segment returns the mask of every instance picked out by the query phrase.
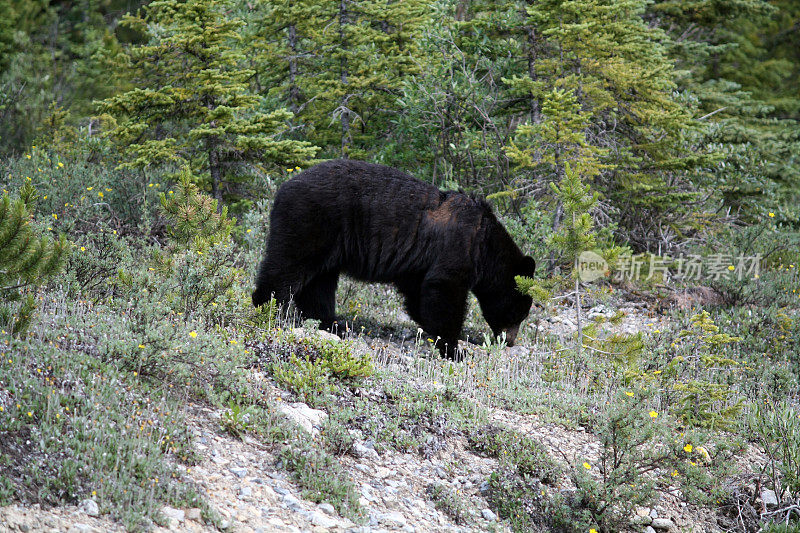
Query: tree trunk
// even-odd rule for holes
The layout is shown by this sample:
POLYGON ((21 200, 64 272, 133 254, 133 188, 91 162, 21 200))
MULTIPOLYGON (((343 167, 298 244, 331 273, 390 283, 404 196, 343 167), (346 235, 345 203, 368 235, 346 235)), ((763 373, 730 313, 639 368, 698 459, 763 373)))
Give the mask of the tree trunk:
MULTIPOLYGON (((557 231, 561 224, 561 220, 563 216, 563 207, 562 202, 558 201, 555 212, 553 217, 552 230, 554 234, 557 231)), ((555 270, 555 264, 556 260, 554 251, 551 251, 548 261, 548 272, 551 273, 555 270)))
MULTIPOLYGON (((340 59, 340 82, 344 89, 348 83, 348 71, 347 58, 344 52, 347 50, 347 45, 345 29, 348 23, 347 0, 340 0, 339 21, 340 45, 343 53, 340 59)), ((350 143, 350 127, 348 103, 348 95, 345 89, 340 105, 340 118, 342 135, 341 138, 341 154, 343 158, 347 158, 347 149, 350 143)))
POLYGON ((293 114, 298 113, 300 102, 300 92, 297 83, 298 68, 297 59, 298 55, 297 48, 297 34, 295 25, 288 26, 288 43, 291 50, 291 54, 289 60, 289 76, 290 78, 288 98, 289 102, 289 107, 293 114))
POLYGON ((220 172, 219 155, 214 148, 213 144, 210 139, 207 141, 209 162, 209 169, 211 177, 212 195, 217 201, 217 211, 221 213, 222 207, 221 174, 220 172))
MULTIPOLYGON (((539 39, 535 29, 531 24, 524 26, 528 43, 527 59, 528 67, 528 74, 531 80, 537 80, 535 69, 538 53, 539 39)), ((541 120, 538 99, 530 95, 530 120, 532 124, 538 124, 541 120)), ((527 12, 522 12, 523 19, 527 17, 527 12)))
POLYGON ((577 340, 578 344, 577 347, 578 357, 579 361, 582 351, 582 346, 583 340, 581 318, 580 282, 578 274, 579 259, 577 254, 574 261, 575 289, 575 302, 577 334, 577 340))

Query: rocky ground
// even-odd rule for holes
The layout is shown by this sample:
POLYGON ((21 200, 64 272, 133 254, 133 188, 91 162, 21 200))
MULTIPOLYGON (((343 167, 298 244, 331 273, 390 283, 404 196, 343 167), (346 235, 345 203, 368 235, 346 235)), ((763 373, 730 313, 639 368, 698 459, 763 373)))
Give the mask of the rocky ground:
MULTIPOLYGON (((429 459, 388 449, 378 453, 370 442, 357 442, 354 453, 339 459, 360 492, 360 503, 369 517, 367 523, 358 525, 338 515, 330 503, 315 504, 303 499, 299 489, 280 467, 278 459, 259 442, 248 437, 239 440, 221 431, 219 421, 222 412, 200 405, 189 405, 187 418, 202 462, 184 470, 184 475, 193 481, 219 519, 220 529, 242 533, 265 532, 345 531, 360 532, 399 531, 415 532, 438 531, 511 531, 495 514, 485 498, 488 488, 487 477, 497 466, 497 460, 470 453, 465 437, 453 437, 429 459), (430 495, 430 486, 445 486, 465 503, 468 516, 459 523, 437 508, 430 495)), ((48 509, 15 505, 0 509, 0 532, 43 532, 84 533, 122 530, 121 526, 101 516, 95 502, 86 499, 80 505, 48 509)), ((591 463, 597 458, 600 445, 598 439, 583 428, 569 429, 544 422, 537 417, 494 408, 490 413, 491 422, 536 437, 555 460, 564 464, 577 458, 591 463)), ((663 496, 653 508, 637 510, 637 530, 649 533, 676 531, 717 531, 712 513, 663 496)), ((604 328, 628 333, 643 330, 653 331, 663 326, 662 319, 644 306, 632 304, 614 308, 598 305, 589 310, 587 318, 601 317, 604 328), (620 309, 626 314, 614 325, 602 319, 611 317, 620 309)), ((327 414, 301 403, 291 403, 284 392, 267 383, 266 389, 287 417, 315 436, 327 414)), ((215 527, 202 523, 200 509, 173 509, 166 506, 162 511, 168 520, 168 527, 155 527, 154 531, 216 532, 215 527)), ((571 311, 564 307, 550 319, 540 323, 539 327, 558 336, 570 335, 575 327, 571 311)), ((400 351, 399 346, 389 348, 400 351)))

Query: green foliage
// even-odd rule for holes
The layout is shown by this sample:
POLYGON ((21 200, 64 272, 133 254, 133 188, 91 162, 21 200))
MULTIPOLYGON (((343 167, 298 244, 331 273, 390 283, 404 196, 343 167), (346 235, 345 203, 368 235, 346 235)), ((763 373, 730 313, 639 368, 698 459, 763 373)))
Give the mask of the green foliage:
POLYGON ((112 157, 112 147, 106 142, 94 137, 81 136, 76 144, 61 152, 35 146, 24 154, 0 161, 0 181, 11 190, 17 189, 30 182, 38 192, 37 209, 46 219, 49 227, 64 232, 73 240, 87 234, 103 230, 127 234, 149 234, 154 223, 155 208, 158 203, 158 194, 166 184, 156 180, 143 185, 138 177, 128 172, 117 170, 107 160, 112 157))
POLYGON ((561 474, 560 468, 549 456, 540 443, 529 437, 508 429, 491 426, 486 426, 473 430, 468 436, 470 446, 476 451, 482 454, 499 459, 501 467, 514 467, 520 476, 537 478, 546 484, 553 484, 557 481, 561 474))
POLYGON ((154 270, 163 277, 166 284, 157 288, 164 292, 165 302, 188 317, 200 311, 215 314, 216 308, 238 299, 233 287, 243 279, 243 270, 234 266, 236 256, 230 236, 236 220, 228 218, 226 207, 218 211, 218 202, 199 190, 193 183, 188 169, 184 169, 175 188, 176 192, 161 193, 161 210, 169 222, 169 232, 173 240, 166 253, 154 252, 154 270))
POLYGON ((644 348, 643 333, 639 332, 635 334, 627 334, 615 333, 611 335, 601 336, 598 331, 597 322, 587 326, 584 330, 584 346, 590 348, 591 356, 610 361, 615 371, 623 375, 628 382, 639 376, 640 357, 644 348))
POLYGON ((47 121, 54 106, 63 106, 75 111, 77 116, 69 118, 71 128, 89 115, 92 99, 105 96, 118 86, 119 78, 100 68, 96 54, 104 49, 113 49, 115 43, 108 25, 128 3, 121 0, 83 0, 77 3, 64 3, 47 0, 4 0, 0 6, 0 104, 0 153, 7 155, 27 149, 34 138, 41 135, 41 126, 47 121))
POLYGON ((336 418, 328 416, 324 421, 321 432, 326 450, 336 456, 342 456, 352 452, 355 442, 355 438, 350 433, 346 426, 344 425, 336 418))
POLYGON ((426 492, 428 496, 434 503, 435 508, 449 516, 457 525, 465 525, 471 523, 471 517, 465 504, 463 499, 451 489, 443 484, 433 483, 426 488, 426 492))
POLYGON ((14 498, 46 505, 74 503, 86 498, 95 498, 102 512, 134 531, 145 529, 147 522, 155 520, 164 504, 185 507, 206 507, 193 488, 181 481, 180 465, 194 460, 190 434, 186 429, 179 403, 161 392, 135 386, 137 379, 118 367, 116 360, 101 361, 97 356, 97 340, 88 338, 88 320, 92 320, 99 338, 109 332, 99 318, 82 305, 49 300, 43 303, 42 318, 32 325, 29 338, 3 343, 1 348, 0 381, 6 385, 1 407, 3 448, 0 461, 6 461, 0 477, 0 488, 11 482, 15 488, 14 498))
POLYGON ((316 403, 338 388, 336 382, 354 383, 372 375, 374 370, 370 354, 366 353, 359 355, 355 354, 352 343, 345 341, 334 341, 314 335, 300 339, 292 335, 280 342, 284 345, 278 349, 288 349, 287 355, 272 363, 270 371, 277 381, 307 402, 316 403))
POLYGON ((5 191, 0 199, 0 328, 6 333, 20 335, 26 331, 36 307, 33 289, 54 276, 61 270, 68 251, 67 239, 62 234, 56 241, 43 234, 32 222, 32 213, 37 197, 36 191, 31 184, 27 183, 20 188, 18 198, 12 199, 5 191))
POLYGON ((221 426, 224 431, 237 438, 241 438, 247 433, 253 429, 254 425, 251 419, 258 414, 253 406, 243 407, 230 400, 227 410, 223 411, 221 418, 221 426))
POLYGON ((656 483, 665 481, 648 474, 659 467, 667 480, 678 472, 672 466, 677 463, 677 457, 668 428, 652 415, 657 412, 642 408, 640 401, 620 395, 616 404, 603 419, 598 431, 601 440, 600 457, 596 465, 582 460, 572 467, 570 476, 578 489, 574 500, 570 504, 575 513, 575 518, 588 527, 594 525, 598 530, 619 531, 632 517, 635 506, 649 507, 655 495, 654 490, 656 483))
POLYGON ((740 341, 741 337, 733 337, 725 333, 720 333, 719 327, 715 325, 707 311, 691 316, 689 327, 679 332, 673 348, 679 353, 666 366, 661 377, 677 395, 670 400, 674 405, 674 413, 690 426, 721 428, 729 426, 742 409, 742 400, 732 402, 733 392, 731 387, 733 377, 741 364, 728 354, 727 345, 740 341))
POLYGON ((169 232, 175 243, 180 247, 194 251, 204 251, 213 245, 228 241, 236 221, 227 217, 227 207, 220 207, 215 199, 199 191, 188 168, 184 168, 178 177, 178 181, 175 185, 175 192, 160 193, 161 211, 170 223, 169 232))
POLYGON ((417 41, 421 24, 428 21, 430 0, 415 0, 400 2, 385 2, 373 0, 346 0, 324 3, 305 1, 272 0, 258 4, 252 15, 254 22, 248 30, 258 52, 254 61, 259 83, 268 88, 270 96, 293 112, 304 134, 301 138, 312 137, 328 157, 349 157, 364 158, 380 149, 387 130, 402 112, 402 104, 396 97, 403 82, 419 72, 417 41))
POLYGON ((290 472, 293 478, 301 488, 303 498, 318 503, 327 502, 334 506, 340 515, 359 521, 363 512, 358 502, 358 494, 351 479, 342 469, 337 460, 320 449, 313 446, 307 441, 299 440, 282 449, 280 456, 283 468, 290 472))
MULTIPOLYGON (((800 413, 797 406, 784 402, 775 402, 763 405, 756 402, 748 419, 747 426, 755 440, 765 449, 768 460, 761 473, 767 480, 767 484, 775 493, 778 499, 779 509, 800 503, 800 413)), ((787 521, 793 516, 791 510, 787 509, 785 513, 787 521)), ((778 522, 783 521, 779 515, 774 521, 778 522)), ((795 517, 794 522, 796 526, 799 517, 795 517)))
POLYGON ((709 240, 704 252, 710 254, 719 253, 722 249, 733 265, 737 267, 737 272, 711 279, 708 284, 720 293, 727 304, 736 306, 768 303, 780 306, 798 306, 800 297, 796 290, 800 277, 800 234, 783 223, 775 223, 775 213, 770 212, 751 224, 743 227, 722 227, 709 240))
POLYGON ((799 14, 795 3, 788 1, 745 0, 735 3, 717 4, 704 0, 688 10, 681 1, 655 2, 649 9, 651 18, 657 18, 670 34, 669 52, 681 69, 677 81, 681 89, 696 101, 697 113, 708 124, 701 139, 707 149, 719 154, 718 161, 697 175, 697 181, 718 194, 721 201, 749 222, 771 210, 776 211, 782 221, 796 226, 798 172, 796 162, 800 145, 796 127, 800 99, 790 89, 798 75, 796 32, 785 30, 795 24, 799 14))
POLYGON ((100 110, 114 116, 117 125, 109 132, 125 151, 126 157, 119 165, 124 168, 143 168, 162 165, 188 164, 203 178, 220 206, 226 190, 234 191, 236 182, 242 182, 256 163, 274 166, 299 164, 314 156, 316 149, 309 142, 283 139, 291 113, 281 109, 264 113, 262 99, 251 91, 248 82, 255 72, 245 67, 245 55, 238 45, 243 20, 230 16, 231 1, 226 0, 162 0, 148 4, 139 15, 125 17, 122 22, 125 27, 146 35, 148 43, 130 46, 116 57, 117 68, 130 73, 136 88, 109 98, 100 103, 100 110))

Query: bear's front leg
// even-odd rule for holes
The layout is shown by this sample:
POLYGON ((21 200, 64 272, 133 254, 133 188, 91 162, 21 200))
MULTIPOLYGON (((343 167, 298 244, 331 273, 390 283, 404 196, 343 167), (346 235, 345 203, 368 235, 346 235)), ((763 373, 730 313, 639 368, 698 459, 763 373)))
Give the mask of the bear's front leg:
POLYGON ((437 345, 441 354, 448 359, 456 360, 460 359, 458 349, 458 339, 460 335, 466 309, 467 288, 457 283, 449 280, 425 280, 421 287, 419 305, 421 327, 436 339, 437 345))

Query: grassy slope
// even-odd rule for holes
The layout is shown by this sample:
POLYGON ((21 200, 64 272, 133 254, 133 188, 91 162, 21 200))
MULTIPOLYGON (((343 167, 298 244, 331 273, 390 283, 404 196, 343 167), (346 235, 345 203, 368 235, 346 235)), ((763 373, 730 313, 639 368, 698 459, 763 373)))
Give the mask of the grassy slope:
MULTIPOLYGON (((41 290, 39 314, 25 338, 0 335, 0 502, 60 504, 94 497, 103 511, 133 530, 161 520, 159 506, 203 507, 203 500, 176 466, 194 463, 197 457, 183 420, 186 401, 200 402, 225 411, 219 431, 258 438, 279 455, 310 499, 335 501, 340 514, 362 520, 354 484, 336 456, 350 453, 355 440, 373 440, 378 448, 435 456, 451 439, 465 439, 472 453, 498 459, 487 496, 493 508, 516 529, 616 530, 633 517, 634 506, 649 506, 656 494, 705 506, 733 529, 740 511, 757 508, 760 495, 749 488, 761 473, 748 471, 755 465, 739 461, 750 440, 773 452, 759 483, 787 488, 785 507, 798 496, 798 373, 800 346, 796 263, 775 264, 759 290, 782 298, 764 297, 754 305, 713 309, 709 319, 739 341, 718 343, 691 324, 691 312, 674 312, 657 323, 641 319, 644 345, 623 356, 609 349, 577 353, 570 337, 558 337, 550 326, 526 329, 521 348, 470 347, 468 359, 459 365, 440 360, 403 312, 394 292, 344 281, 338 299, 356 344, 339 346, 321 338, 303 339, 291 333, 292 317, 251 310, 246 292, 265 232, 262 208, 243 218, 238 241, 199 257, 169 256, 157 242, 141 240, 107 214, 129 208, 126 178, 79 167, 64 186, 54 187, 63 168, 44 152, 6 168, 10 186, 41 169, 41 225, 68 231, 76 245, 66 271, 54 284, 41 290), (257 370, 290 396, 330 413, 323 441, 310 440, 281 418, 253 376, 257 370), (592 450, 589 455, 558 447, 559 435, 579 435, 592 450), (225 288, 207 284, 223 277, 230 282, 225 288), (324 468, 308 469, 309 457, 324 468)), ((588 294, 587 306, 625 307, 623 295, 607 288, 588 294)), ((428 496, 455 517, 465 516, 456 496, 434 486, 428 496)), ((482 339, 486 329, 473 301, 465 327, 471 339, 482 339)), ((759 516, 745 513, 746 524, 755 525, 759 516)), ((212 523, 218 520, 207 508, 204 517, 212 523)))

